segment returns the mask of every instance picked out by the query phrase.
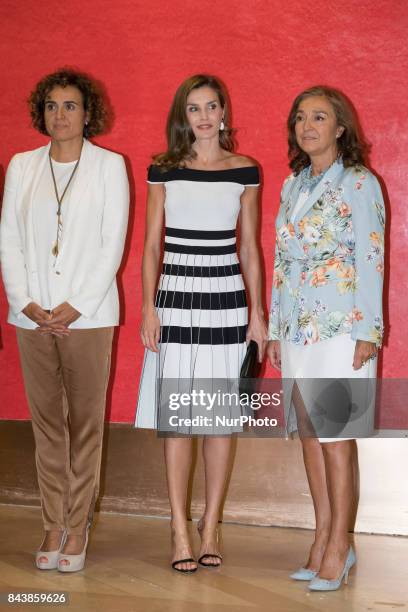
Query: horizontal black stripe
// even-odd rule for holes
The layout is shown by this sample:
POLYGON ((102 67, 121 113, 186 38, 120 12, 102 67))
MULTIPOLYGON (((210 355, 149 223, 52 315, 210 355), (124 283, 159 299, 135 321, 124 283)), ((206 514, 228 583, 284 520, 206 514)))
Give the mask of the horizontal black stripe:
POLYGON ((217 293, 217 292, 210 293, 173 291, 169 291, 159 290, 156 299, 155 307, 164 308, 189 309, 208 310, 217 310, 239 308, 247 306, 246 295, 244 290, 217 293))
POLYGON ((212 240, 234 238, 236 234, 236 229, 224 230, 205 231, 203 230, 191 230, 178 228, 174 228, 166 227, 165 234, 169 236, 188 239, 208 240, 212 240))
POLYGON ((194 277, 207 277, 211 278, 216 277, 220 278, 240 274, 240 264, 227 264, 224 266, 200 266, 202 265, 187 266, 176 264, 172 264, 164 263, 162 269, 163 274, 171 276, 194 277))
POLYGON ((171 252, 187 254, 208 255, 214 255, 231 254, 236 252, 236 243, 234 242, 233 244, 220 246, 204 246, 186 245, 176 244, 165 242, 164 247, 164 251, 171 252))
POLYGON ((259 172, 257 166, 252 166, 219 170, 199 170, 187 168, 175 168, 165 171, 156 165, 151 165, 148 170, 148 181, 154 183, 163 183, 174 180, 182 180, 204 182, 230 182, 245 185, 255 185, 260 183, 259 172))
POLYGON ((238 344, 245 342, 247 328, 246 324, 241 326, 217 328, 197 327, 162 326, 160 340, 163 343, 193 344, 206 345, 238 344))

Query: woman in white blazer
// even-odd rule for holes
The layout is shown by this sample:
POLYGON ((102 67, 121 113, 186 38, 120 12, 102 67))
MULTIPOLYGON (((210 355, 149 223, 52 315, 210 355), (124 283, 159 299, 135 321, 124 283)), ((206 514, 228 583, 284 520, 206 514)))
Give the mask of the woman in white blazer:
POLYGON ((119 301, 115 277, 121 261, 127 228, 129 193, 126 169, 122 156, 93 145, 86 139, 102 132, 107 120, 102 96, 87 75, 70 70, 60 70, 39 81, 30 98, 33 127, 52 138, 46 146, 13 156, 7 171, 0 231, 0 250, 3 280, 10 307, 8 322, 15 325, 27 398, 29 403, 36 446, 36 461, 45 533, 44 539, 36 558, 37 568, 76 572, 84 566, 89 529, 98 492, 106 391, 109 375, 113 329, 119 322, 119 301))

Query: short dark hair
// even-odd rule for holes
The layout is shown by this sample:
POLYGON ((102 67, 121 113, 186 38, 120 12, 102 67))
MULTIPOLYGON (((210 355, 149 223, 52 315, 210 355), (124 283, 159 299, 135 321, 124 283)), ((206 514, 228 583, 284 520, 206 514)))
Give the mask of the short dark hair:
POLYGON ((62 68, 57 71, 47 75, 38 82, 30 95, 28 100, 33 127, 43 134, 48 135, 45 124, 44 113, 46 96, 56 87, 60 87, 64 88, 68 86, 76 87, 82 94, 84 108, 89 116, 88 124, 84 126, 84 137, 87 138, 98 135, 104 132, 107 126, 107 111, 104 96, 100 88, 94 80, 86 74, 75 70, 71 68, 62 68))
POLYGON ((300 93, 294 101, 287 120, 288 136, 288 154, 290 162, 289 164, 296 175, 304 168, 310 165, 310 158, 298 145, 295 132, 296 117, 300 103, 305 99, 309 97, 321 96, 326 98, 333 108, 336 118, 338 126, 342 126, 344 130, 342 134, 337 140, 337 147, 339 155, 342 157, 344 167, 359 166, 364 165, 364 160, 368 151, 368 147, 361 132, 356 114, 351 103, 343 93, 336 89, 326 86, 319 85, 307 89, 300 93))
POLYGON ((186 161, 195 158, 196 154, 192 147, 195 140, 193 132, 187 118, 186 109, 188 95, 194 90, 206 86, 214 90, 224 111, 224 119, 225 129, 219 132, 219 145, 226 151, 235 151, 235 143, 233 137, 234 131, 231 126, 231 111, 229 98, 226 88, 220 79, 214 76, 206 74, 196 74, 185 80, 178 88, 175 95, 168 115, 166 128, 167 142, 167 151, 158 155, 153 156, 154 163, 164 169, 176 168, 186 161))

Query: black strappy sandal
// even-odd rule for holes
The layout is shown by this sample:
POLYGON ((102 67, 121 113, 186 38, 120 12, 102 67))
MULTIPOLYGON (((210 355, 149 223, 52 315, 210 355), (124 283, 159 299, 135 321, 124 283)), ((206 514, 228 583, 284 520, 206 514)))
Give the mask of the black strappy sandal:
MULTIPOLYGON (((219 568, 222 564, 223 559, 221 555, 216 553, 205 553, 199 557, 198 562, 202 567, 211 568, 219 568), (220 560, 220 563, 216 564, 212 563, 208 563, 202 562, 207 558, 211 557, 216 558, 220 560)), ((204 523, 202 519, 200 519, 197 524, 197 531, 202 539, 202 532, 204 527, 204 523)), ((217 526, 216 533, 217 546, 219 542, 219 532, 217 526)))
POLYGON ((174 561, 171 566, 173 570, 183 573, 193 573, 197 571, 198 567, 193 568, 189 569, 184 569, 176 567, 179 564, 186 562, 191 562, 196 563, 195 559, 191 558, 185 558, 187 559, 182 559, 174 561))
POLYGON ((222 562, 222 556, 214 553, 206 553, 201 556, 198 560, 198 562, 201 566, 211 568, 218 568, 221 566, 222 562), (212 558, 219 558, 221 562, 217 564, 211 563, 204 563, 203 560, 207 558, 212 558))

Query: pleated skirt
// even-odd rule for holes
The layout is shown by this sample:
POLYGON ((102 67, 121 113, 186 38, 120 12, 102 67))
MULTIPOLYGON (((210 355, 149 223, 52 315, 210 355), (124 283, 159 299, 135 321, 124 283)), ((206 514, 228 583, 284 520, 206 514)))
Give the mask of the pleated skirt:
MULTIPOLYGON (((247 301, 235 245, 235 230, 200 232, 191 232, 187 230, 173 231, 167 227, 162 271, 159 282, 155 305, 161 326, 159 349, 158 353, 145 349, 135 423, 136 427, 158 429, 166 433, 168 417, 173 413, 168 407, 168 395, 201 390, 212 394, 237 391, 240 370, 246 351, 246 334, 248 318, 247 301)), ((170 432, 184 434, 218 434, 223 435, 243 430, 240 425, 208 423, 203 427, 199 417, 214 417, 216 408, 217 414, 227 416, 226 424, 240 416, 242 408, 234 402, 216 403, 211 411, 207 407, 192 405, 182 406, 173 412, 180 416, 197 420, 195 425, 169 427, 170 432)))

